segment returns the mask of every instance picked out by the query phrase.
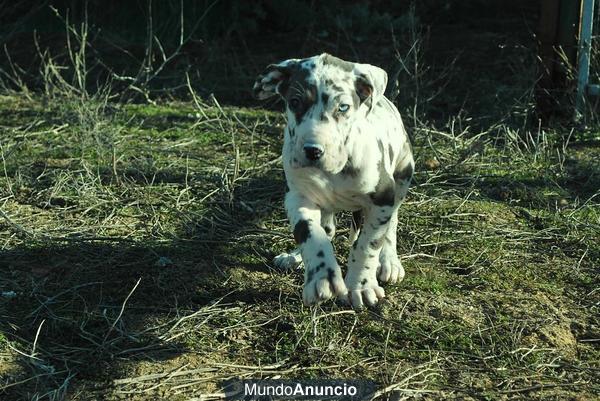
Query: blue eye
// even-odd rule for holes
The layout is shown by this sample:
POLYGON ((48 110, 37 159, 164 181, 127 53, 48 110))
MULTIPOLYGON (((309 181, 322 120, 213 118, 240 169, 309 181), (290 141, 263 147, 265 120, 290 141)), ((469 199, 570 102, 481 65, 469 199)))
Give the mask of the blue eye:
POLYGON ((341 104, 338 106, 338 110, 342 113, 344 113, 348 111, 350 107, 348 104, 341 104))

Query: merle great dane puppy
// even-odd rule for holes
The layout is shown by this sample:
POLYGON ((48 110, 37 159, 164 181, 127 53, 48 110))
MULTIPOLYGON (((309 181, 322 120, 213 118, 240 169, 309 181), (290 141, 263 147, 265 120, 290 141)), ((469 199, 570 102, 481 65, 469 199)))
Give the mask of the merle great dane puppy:
POLYGON ((336 296, 349 302, 356 309, 375 304, 386 295, 378 282, 396 282, 403 279, 404 271, 396 251, 397 210, 405 197, 413 174, 414 164, 411 147, 398 110, 384 95, 388 77, 384 70, 372 65, 348 62, 327 54, 322 54, 311 58, 286 60, 269 66, 256 80, 253 89, 256 98, 263 99, 278 95, 286 101, 287 125, 284 132, 283 162, 288 188, 285 200, 285 206, 298 249, 275 258, 275 265, 285 268, 296 267, 303 261, 305 267, 303 296, 304 304, 313 304, 336 296), (335 213, 344 210, 354 211, 350 237, 352 245, 345 280, 336 259, 331 241, 335 232, 335 213))

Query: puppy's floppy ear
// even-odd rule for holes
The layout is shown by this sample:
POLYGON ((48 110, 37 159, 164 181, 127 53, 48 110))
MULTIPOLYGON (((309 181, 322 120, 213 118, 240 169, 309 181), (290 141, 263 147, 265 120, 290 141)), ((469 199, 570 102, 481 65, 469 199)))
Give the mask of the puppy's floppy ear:
POLYGON ((356 63, 353 71, 355 75, 355 85, 356 91, 362 103, 366 103, 368 107, 368 113, 376 103, 383 97, 387 84, 387 73, 382 69, 373 65, 356 63))
POLYGON ((266 99, 278 94, 283 97, 291 75, 297 67, 299 60, 297 59, 289 59, 278 63, 267 66, 264 72, 257 77, 253 87, 253 95, 259 99, 266 99))

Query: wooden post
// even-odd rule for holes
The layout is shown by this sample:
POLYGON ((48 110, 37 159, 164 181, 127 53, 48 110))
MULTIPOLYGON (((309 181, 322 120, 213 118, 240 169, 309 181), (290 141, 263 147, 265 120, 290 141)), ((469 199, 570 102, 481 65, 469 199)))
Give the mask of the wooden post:
POLYGON ((574 88, 570 71, 574 70, 577 64, 577 41, 579 26, 579 19, 582 0, 544 0, 540 1, 541 10, 538 31, 540 70, 540 78, 536 87, 536 99, 538 112, 543 120, 554 114, 563 114, 565 110, 561 104, 564 96, 574 88))

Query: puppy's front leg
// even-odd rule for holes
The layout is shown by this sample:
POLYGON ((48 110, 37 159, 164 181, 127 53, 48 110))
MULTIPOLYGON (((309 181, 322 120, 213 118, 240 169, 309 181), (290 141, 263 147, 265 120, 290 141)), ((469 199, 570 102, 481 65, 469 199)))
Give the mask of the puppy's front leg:
POLYGON ((373 305, 385 297, 385 292, 379 285, 377 279, 377 269, 379 265, 379 257, 391 219, 398 205, 390 204, 379 205, 373 204, 366 210, 364 223, 357 240, 353 243, 349 258, 348 270, 345 281, 348 289, 348 298, 354 309, 361 309, 366 304, 373 305))
POLYGON ((304 278, 303 301, 308 305, 323 301, 335 296, 346 297, 347 291, 346 286, 342 277, 341 270, 336 260, 331 242, 325 230, 321 225, 322 212, 315 204, 296 192, 290 191, 286 196, 285 204, 288 217, 292 227, 295 240, 300 249, 305 269, 304 278))

